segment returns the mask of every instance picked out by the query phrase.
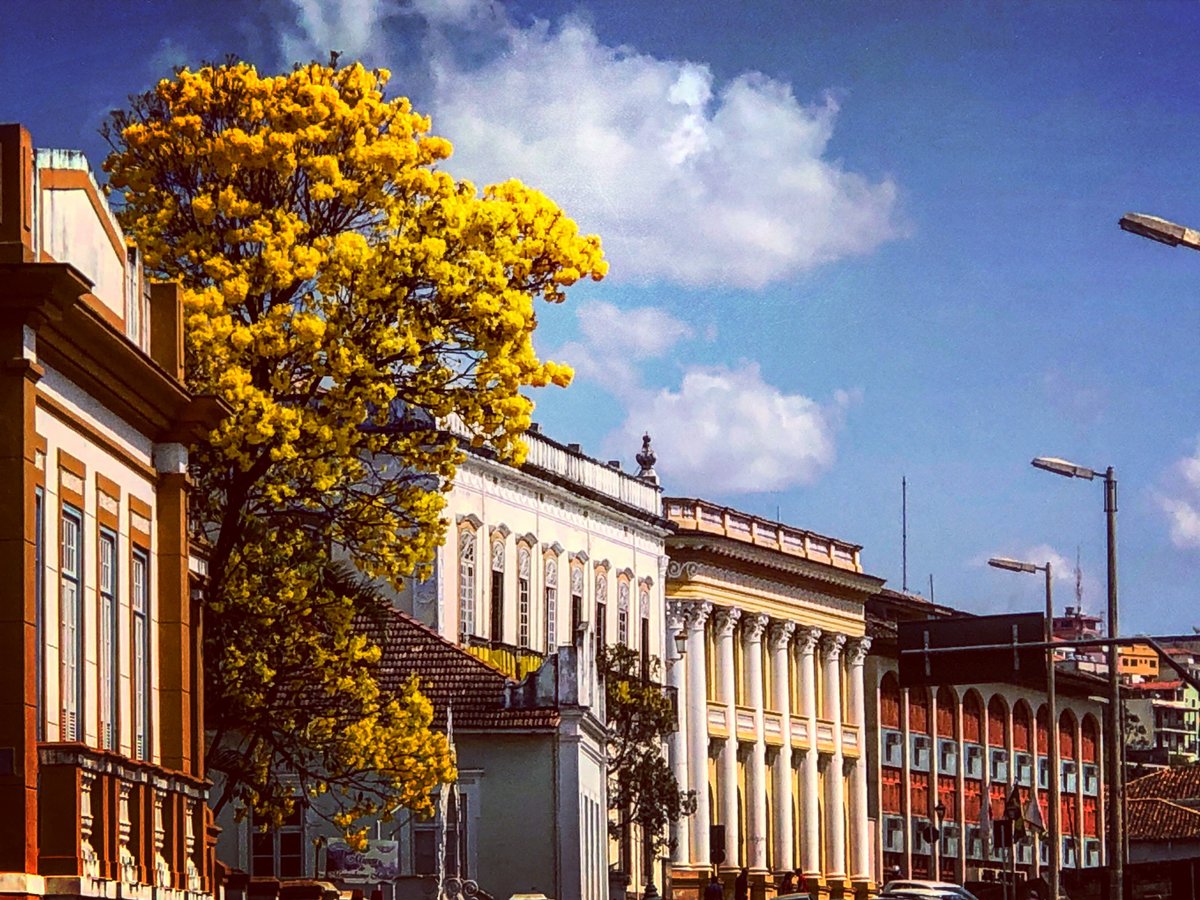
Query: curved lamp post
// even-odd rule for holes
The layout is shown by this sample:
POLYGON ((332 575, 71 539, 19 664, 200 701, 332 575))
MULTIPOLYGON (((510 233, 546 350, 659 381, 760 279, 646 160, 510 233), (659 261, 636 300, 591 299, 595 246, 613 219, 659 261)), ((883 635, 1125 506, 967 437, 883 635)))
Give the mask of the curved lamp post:
MULTIPOLYGON (((1050 773, 1048 784, 1050 793, 1049 806, 1049 832, 1051 837, 1050 856, 1050 892, 1052 900, 1058 900, 1060 887, 1061 850, 1060 797, 1060 777, 1061 773, 1054 649, 1048 646, 1046 652, 1047 677, 1048 729, 1047 737, 1050 773)), ((1006 570, 1032 574, 1045 572, 1045 613, 1044 640, 1048 643, 1053 640, 1053 629, 1052 564, 1048 560, 1043 566, 1001 557, 988 559, 988 564, 993 567, 1006 570)))
MULTIPOLYGON (((1124 864, 1124 775, 1121 758, 1122 730, 1120 719, 1120 683, 1118 671, 1119 654, 1117 644, 1113 643, 1108 646, 1109 692, 1105 723, 1106 760, 1111 787, 1110 795, 1106 804, 1109 838, 1107 846, 1110 876, 1109 893, 1110 900, 1123 900, 1124 864)), ((1116 639, 1119 634, 1116 546, 1116 481, 1113 467, 1109 466, 1103 473, 1056 457, 1037 457, 1030 462, 1034 467, 1067 477, 1092 480, 1100 476, 1104 481, 1107 542, 1107 629, 1109 639, 1116 639)))

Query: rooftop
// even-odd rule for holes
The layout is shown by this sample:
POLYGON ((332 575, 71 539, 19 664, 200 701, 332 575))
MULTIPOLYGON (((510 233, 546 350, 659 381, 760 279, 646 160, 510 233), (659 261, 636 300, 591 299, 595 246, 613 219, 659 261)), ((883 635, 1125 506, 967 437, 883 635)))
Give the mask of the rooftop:
POLYGON ((557 727, 560 717, 554 708, 504 709, 505 686, 511 681, 503 672, 477 658, 399 610, 389 607, 377 618, 362 617, 359 628, 381 648, 379 680, 383 690, 398 691, 414 673, 419 679, 421 691, 434 705, 434 726, 445 729, 447 708, 453 707, 454 728, 520 728, 557 727))
POLYGON ((1131 799, 1127 800, 1128 836, 1132 841, 1200 840, 1200 810, 1192 809, 1164 799, 1153 798, 1149 799, 1131 799))
POLYGON ((1200 763, 1186 766, 1173 766, 1133 780, 1126 784, 1126 795, 1128 799, 1166 799, 1177 802, 1189 801, 1200 802, 1200 763))
POLYGON ((696 532, 719 535, 742 542, 782 552, 789 555, 862 574, 860 558, 861 546, 756 516, 704 500, 692 498, 663 498, 664 515, 683 533, 696 532))

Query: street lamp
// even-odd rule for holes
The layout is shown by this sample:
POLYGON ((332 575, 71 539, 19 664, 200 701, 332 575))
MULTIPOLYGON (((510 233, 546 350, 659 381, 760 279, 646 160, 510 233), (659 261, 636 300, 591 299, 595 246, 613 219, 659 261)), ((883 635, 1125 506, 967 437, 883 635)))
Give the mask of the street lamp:
MULTIPOLYGON (((1056 692, 1054 648, 1048 646, 1046 650, 1047 662, 1048 741, 1050 774, 1048 781, 1050 789, 1050 806, 1049 829, 1051 837, 1050 858, 1050 893, 1052 900, 1058 900, 1060 885, 1061 852, 1060 797, 1060 776, 1061 772, 1056 692)), ((1010 571, 1034 574, 1038 572, 1045 572, 1045 613, 1044 640, 1049 644, 1053 639, 1052 563, 1048 560, 1043 566, 1008 558, 998 557, 987 560, 990 566, 1010 571)))
POLYGON ((1138 213, 1127 213, 1118 221, 1122 230, 1171 246, 1184 246, 1193 249, 1200 249, 1200 232, 1157 217, 1138 213))
POLYGON ((1124 831, 1123 810, 1124 775, 1121 759, 1122 726, 1120 720, 1120 684, 1118 672, 1118 647, 1115 642, 1119 634, 1116 544, 1116 481, 1113 467, 1109 466, 1101 476, 1099 472, 1055 457, 1037 457, 1030 462, 1034 467, 1060 475, 1091 480, 1097 477, 1103 477, 1105 494, 1107 569, 1107 627, 1110 643, 1108 649, 1109 689, 1105 733, 1107 762, 1112 790, 1107 805, 1109 837, 1108 849, 1110 878, 1109 889, 1110 900, 1123 900, 1124 862, 1124 831))

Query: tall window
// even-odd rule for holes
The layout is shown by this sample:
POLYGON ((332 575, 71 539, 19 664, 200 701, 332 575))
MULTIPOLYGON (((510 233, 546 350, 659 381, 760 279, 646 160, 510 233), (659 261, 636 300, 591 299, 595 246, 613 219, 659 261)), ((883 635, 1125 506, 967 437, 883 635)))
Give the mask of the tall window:
POLYGON ((150 670, 151 658, 149 618, 149 557, 145 550, 135 549, 132 555, 131 579, 132 589, 131 595, 133 628, 132 638, 133 686, 133 737, 135 758, 149 759, 152 751, 150 736, 150 670))
POLYGON ((518 550, 518 643, 520 647, 527 649, 530 645, 530 584, 531 556, 529 550, 523 547, 518 550))
POLYGON ((572 566, 571 571, 571 628, 570 641, 574 645, 580 627, 582 623, 584 592, 584 574, 581 566, 572 566))
POLYGON ((82 528, 82 514, 72 507, 64 506, 62 514, 60 584, 61 612, 61 697, 62 701, 61 722, 61 739, 65 741, 82 741, 83 730, 81 720, 83 696, 83 674, 82 670, 83 648, 82 585, 83 557, 82 528))
POLYGON ((629 622, 629 603, 630 595, 628 582, 621 580, 618 584, 618 643, 628 646, 629 640, 628 628, 629 622))
POLYGON ((548 557, 545 562, 545 581, 544 581, 546 652, 551 654, 555 651, 557 643, 557 560, 553 557, 548 557))
POLYGON ((649 601, 649 592, 647 588, 642 586, 639 593, 639 605, 641 617, 640 645, 641 659, 641 675, 644 680, 649 678, 651 641, 650 636, 649 601))
POLYGON ((459 536, 459 596, 460 636, 463 641, 474 632, 474 627, 476 546, 474 533, 468 530, 461 530, 459 536))
POLYGON ((45 563, 44 556, 44 490, 39 486, 35 491, 35 616, 36 650, 35 662, 37 723, 36 728, 36 736, 39 741, 45 740, 45 685, 46 681, 45 664, 45 647, 44 576, 45 563))
POLYGON ((108 529, 101 529, 99 541, 100 571, 99 593, 100 597, 99 622, 99 675, 100 733, 102 749, 118 749, 118 714, 119 704, 118 683, 120 670, 118 632, 118 582, 117 535, 108 529))
POLYGON ((491 550, 490 614, 490 636, 493 641, 503 641, 503 599, 505 556, 505 548, 502 540, 496 540, 492 543, 491 550))
POLYGON ((594 650, 598 659, 606 643, 607 636, 606 632, 607 626, 606 618, 607 600, 607 575, 603 572, 599 572, 595 580, 595 625, 596 629, 595 636, 596 646, 594 650))
POLYGON ((278 828, 273 827, 268 820, 262 819, 256 815, 252 817, 251 858, 251 875, 281 878, 292 878, 305 876, 303 808, 298 802, 278 828), (267 830, 260 830, 265 826, 267 830))

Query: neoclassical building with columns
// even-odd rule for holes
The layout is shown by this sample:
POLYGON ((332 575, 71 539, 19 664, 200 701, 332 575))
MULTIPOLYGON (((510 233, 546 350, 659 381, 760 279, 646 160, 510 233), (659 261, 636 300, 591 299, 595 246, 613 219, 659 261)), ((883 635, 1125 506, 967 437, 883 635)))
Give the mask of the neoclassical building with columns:
POLYGON ((675 896, 697 897, 724 850, 718 870, 728 883, 747 866, 752 898, 767 895, 785 872, 802 871, 807 888, 824 896, 864 895, 874 888, 871 824, 868 815, 868 762, 864 748, 864 663, 870 644, 865 628, 864 603, 882 587, 882 580, 862 573, 858 546, 700 500, 666 498, 663 511, 677 529, 667 540, 668 633, 687 635, 684 653, 673 653, 668 668, 668 683, 678 692, 679 727, 669 745, 676 780, 696 795, 696 813, 676 824, 671 869, 675 896))

